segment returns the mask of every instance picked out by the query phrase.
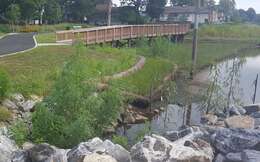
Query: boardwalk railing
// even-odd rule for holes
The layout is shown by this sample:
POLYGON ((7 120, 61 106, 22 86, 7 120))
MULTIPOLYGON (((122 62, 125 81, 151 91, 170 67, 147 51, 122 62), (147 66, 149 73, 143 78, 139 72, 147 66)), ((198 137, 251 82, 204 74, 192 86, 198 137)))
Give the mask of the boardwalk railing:
POLYGON ((190 24, 148 24, 146 25, 121 25, 111 26, 101 27, 97 27, 82 29, 64 31, 60 31, 56 32, 56 41, 59 42, 69 42, 77 40, 81 40, 86 42, 88 44, 93 44, 98 43, 109 42, 118 40, 129 39, 144 37, 154 37, 158 36, 175 35, 182 35, 188 33, 190 29, 190 24))

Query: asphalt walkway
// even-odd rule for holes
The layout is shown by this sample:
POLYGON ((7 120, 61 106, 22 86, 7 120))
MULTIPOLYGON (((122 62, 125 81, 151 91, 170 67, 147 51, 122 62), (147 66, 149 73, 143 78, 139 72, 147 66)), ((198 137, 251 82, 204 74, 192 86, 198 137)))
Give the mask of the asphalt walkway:
POLYGON ((0 56, 6 55, 14 53, 19 52, 33 48, 36 45, 33 37, 34 35, 34 33, 22 33, 20 34, 16 34, 8 35, 0 39, 0 56))

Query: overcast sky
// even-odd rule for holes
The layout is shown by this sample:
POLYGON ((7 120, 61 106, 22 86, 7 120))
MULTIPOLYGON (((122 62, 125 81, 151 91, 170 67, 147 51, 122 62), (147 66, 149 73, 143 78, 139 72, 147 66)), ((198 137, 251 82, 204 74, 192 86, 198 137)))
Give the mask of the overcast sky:
MULTIPOLYGON (((249 7, 253 7, 256 11, 258 13, 260 13, 260 0, 236 0, 237 6, 237 8, 241 9, 239 8, 246 9, 246 11, 249 7)), ((119 5, 119 0, 113 0, 113 3, 115 3, 119 5)))

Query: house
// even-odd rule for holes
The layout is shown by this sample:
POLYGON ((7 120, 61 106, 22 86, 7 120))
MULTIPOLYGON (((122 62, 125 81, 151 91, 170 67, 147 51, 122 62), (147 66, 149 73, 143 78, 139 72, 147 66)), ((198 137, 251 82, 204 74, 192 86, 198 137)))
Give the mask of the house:
MULTIPOLYGON (((160 21, 166 21, 170 22, 177 21, 189 21, 193 23, 195 22, 195 17, 196 7, 192 6, 167 6, 164 11, 160 18, 160 21)), ((224 14, 219 12, 215 10, 212 10, 206 7, 203 7, 199 9, 198 22, 201 23, 221 23, 223 20, 224 22, 224 14)))

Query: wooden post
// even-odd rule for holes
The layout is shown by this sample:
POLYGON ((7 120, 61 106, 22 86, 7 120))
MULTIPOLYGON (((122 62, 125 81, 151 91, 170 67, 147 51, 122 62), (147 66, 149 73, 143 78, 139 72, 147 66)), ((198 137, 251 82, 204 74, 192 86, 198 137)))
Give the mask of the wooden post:
POLYGON ((196 6, 195 17, 195 21, 193 35, 193 39, 192 54, 192 66, 190 74, 191 79, 193 79, 193 76, 196 68, 197 58, 197 49, 198 37, 197 39, 199 25, 198 22, 198 17, 200 5, 200 0, 196 0, 196 6))
POLYGON ((258 80, 258 73, 255 81, 254 80, 255 87, 253 99, 253 104, 255 104, 256 96, 257 92, 258 80))
POLYGON ((110 0, 108 0, 108 7, 107 20, 107 26, 110 26, 111 24, 111 19, 112 5, 112 1, 110 0))

